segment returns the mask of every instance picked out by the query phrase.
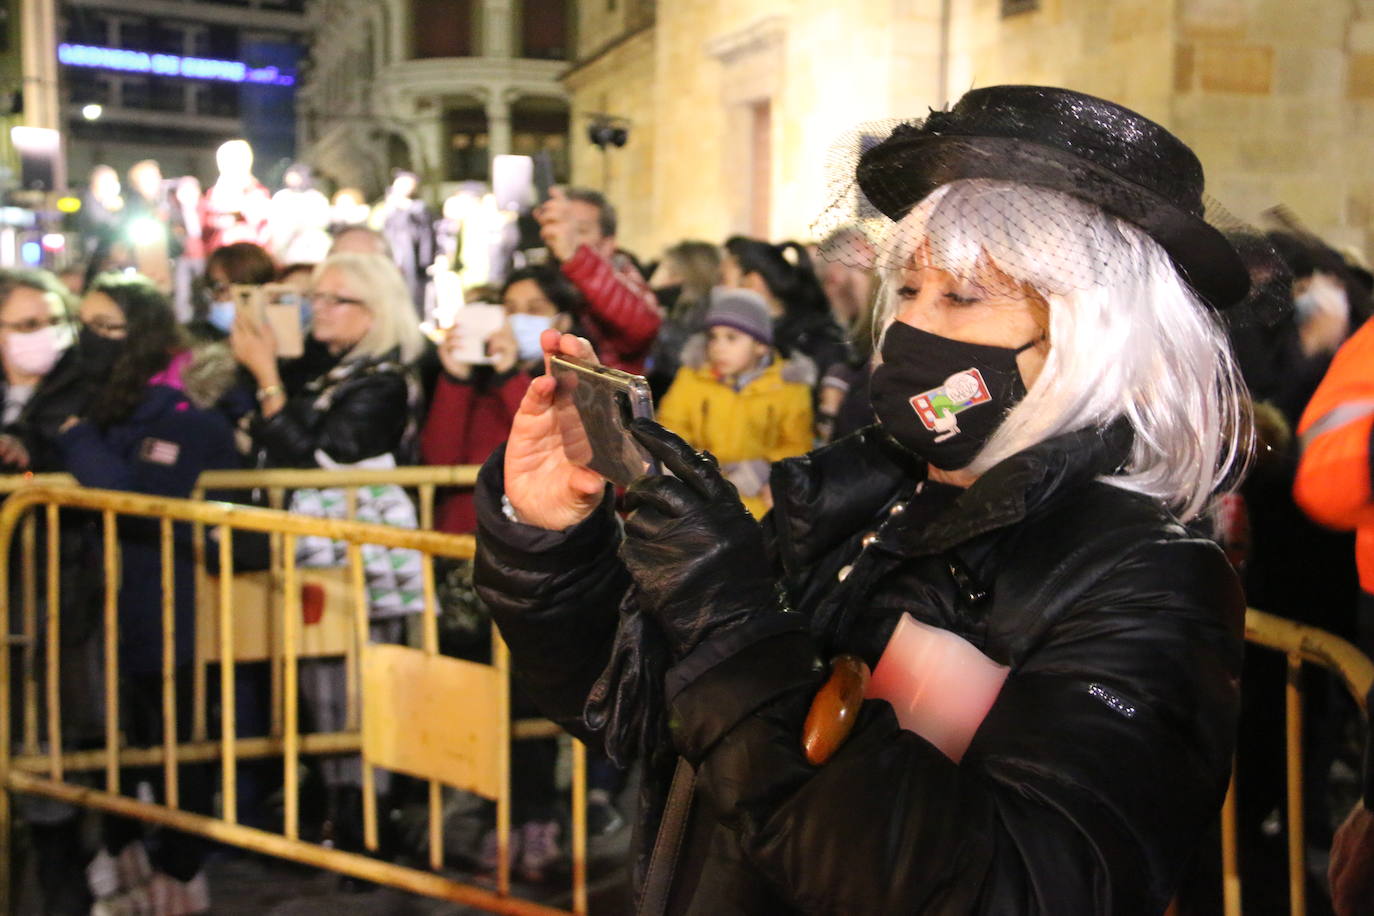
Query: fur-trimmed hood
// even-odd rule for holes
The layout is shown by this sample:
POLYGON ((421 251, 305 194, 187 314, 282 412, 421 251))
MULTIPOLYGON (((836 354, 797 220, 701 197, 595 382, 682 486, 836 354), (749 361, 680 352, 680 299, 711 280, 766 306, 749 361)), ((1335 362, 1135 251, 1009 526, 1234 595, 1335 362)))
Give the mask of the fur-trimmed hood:
POLYGON ((222 342, 197 344, 185 354, 185 359, 180 368, 180 385, 186 396, 197 408, 206 409, 213 408, 235 384, 238 377, 238 365, 228 345, 222 342))

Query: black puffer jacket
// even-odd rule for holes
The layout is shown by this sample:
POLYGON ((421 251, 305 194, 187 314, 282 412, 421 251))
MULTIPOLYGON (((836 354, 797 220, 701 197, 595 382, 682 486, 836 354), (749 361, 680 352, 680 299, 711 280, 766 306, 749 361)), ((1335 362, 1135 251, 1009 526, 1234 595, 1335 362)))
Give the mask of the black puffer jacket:
MULTIPOLYGON (((669 910, 680 913, 1161 913, 1221 802, 1230 765, 1238 700, 1243 598, 1220 549, 1191 535, 1152 500, 1095 480, 1120 464, 1124 444, 1090 432, 1060 437, 1000 463, 932 521, 905 509, 923 475, 898 459, 875 427, 774 469, 775 510, 769 517, 776 571, 809 629, 761 627, 756 638, 705 644, 666 674, 667 715, 676 750, 698 766, 697 794, 669 910), (820 660, 844 650, 875 659, 901 612, 964 635, 1012 673, 959 765, 899 725, 886 702, 867 702, 848 743, 821 769, 807 765, 800 750, 801 723, 821 679, 820 660)), ((510 522, 500 514, 501 452, 483 470, 479 495, 478 579, 530 691, 546 712, 586 737, 582 704, 605 662, 628 579, 616 556, 617 522, 609 506, 567 533, 544 532, 510 522)), ((648 778, 656 787, 664 769, 654 765, 648 778)))
MULTIPOLYGON (((400 363, 397 351, 381 357, 341 362, 289 391, 286 405, 269 419, 256 412, 249 417, 248 430, 262 467, 317 468, 316 450, 323 452, 337 463, 349 464, 389 452, 395 454, 399 464, 415 463, 418 418, 423 408, 419 384, 412 369, 400 363)), ((291 378, 290 367, 283 367, 283 377, 291 378)))

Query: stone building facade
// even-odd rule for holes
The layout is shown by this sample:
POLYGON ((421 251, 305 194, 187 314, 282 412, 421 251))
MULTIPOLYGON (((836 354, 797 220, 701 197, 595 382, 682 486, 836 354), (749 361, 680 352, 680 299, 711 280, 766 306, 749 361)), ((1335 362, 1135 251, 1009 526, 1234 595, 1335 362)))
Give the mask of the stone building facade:
POLYGON ((623 242, 648 257, 685 236, 718 239, 739 232, 775 238, 807 238, 811 220, 823 205, 825 158, 832 139, 860 121, 922 114, 976 87, 1010 82, 1060 85, 1115 99, 1163 123, 1193 145, 1203 160, 1213 198, 1238 216, 1252 220, 1281 203, 1307 226, 1339 245, 1367 252, 1374 227, 1374 177, 1362 163, 1374 135, 1374 2, 1367 0, 870 0, 858 5, 820 0, 622 0, 582 4, 578 9, 576 56, 564 82, 572 98, 573 180, 607 190, 622 209, 623 242), (627 146, 603 152, 586 141, 581 127, 595 114, 611 114, 630 123, 627 146))
POLYGON ((559 79, 568 66, 571 22, 569 0, 310 0, 307 10, 314 31, 310 66, 297 102, 301 156, 335 184, 358 187, 375 196, 386 186, 392 168, 415 170, 428 188, 469 180, 488 181, 490 157, 504 152, 538 155, 557 179, 567 179, 568 96, 559 79))

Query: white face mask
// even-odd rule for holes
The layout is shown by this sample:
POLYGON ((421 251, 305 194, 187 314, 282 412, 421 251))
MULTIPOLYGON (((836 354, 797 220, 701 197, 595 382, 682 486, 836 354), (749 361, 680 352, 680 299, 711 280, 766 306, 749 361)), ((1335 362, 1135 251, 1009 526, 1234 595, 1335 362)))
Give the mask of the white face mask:
POLYGON ((28 375, 43 376, 48 373, 71 343, 69 329, 64 325, 54 325, 25 333, 10 332, 5 340, 3 357, 7 366, 16 371, 28 375))

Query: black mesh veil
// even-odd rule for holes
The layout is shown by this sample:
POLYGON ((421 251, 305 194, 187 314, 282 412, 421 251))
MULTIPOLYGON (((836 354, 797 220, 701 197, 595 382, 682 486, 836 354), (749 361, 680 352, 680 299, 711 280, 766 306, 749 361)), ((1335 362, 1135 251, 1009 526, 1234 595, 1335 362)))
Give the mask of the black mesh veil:
MULTIPOLYGON (((1291 309, 1291 286, 1285 264, 1259 230, 1238 219, 1201 191, 1201 167, 1188 149, 1156 125, 1126 111, 1158 132, 1141 132, 1119 163, 1098 147, 1081 156, 1084 134, 1051 138, 1058 146, 1025 139, 1026 126, 1009 115, 1000 123, 995 113, 980 113, 977 135, 964 135, 943 126, 949 112, 932 112, 928 119, 871 121, 845 133, 832 146, 826 161, 825 207, 812 225, 812 237, 825 240, 820 256, 860 268, 894 270, 930 266, 950 272, 979 296, 1063 295, 1086 289, 1132 290, 1145 264, 1159 264, 1157 245, 1186 284, 1232 326, 1277 324, 1291 309), (1129 175, 1148 174, 1154 184, 1125 179, 1114 167, 1129 175)), ((1134 123, 1124 118, 1121 123, 1097 125, 1106 145, 1118 142, 1134 123)))

